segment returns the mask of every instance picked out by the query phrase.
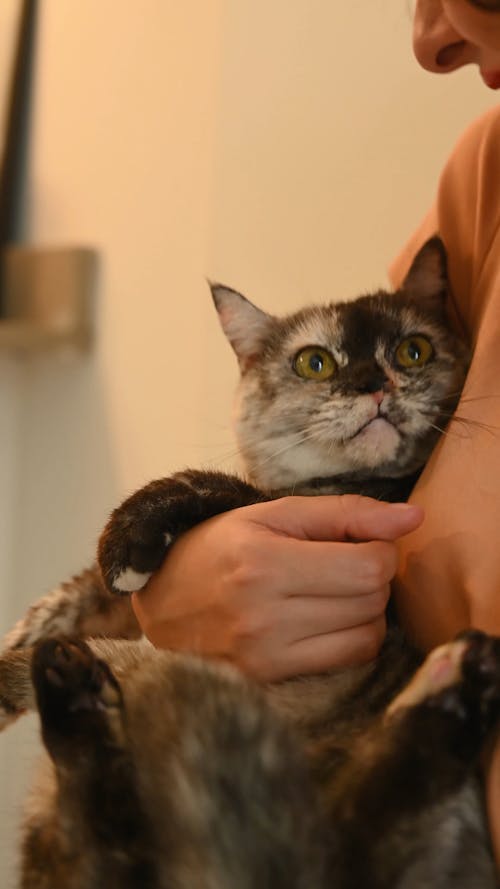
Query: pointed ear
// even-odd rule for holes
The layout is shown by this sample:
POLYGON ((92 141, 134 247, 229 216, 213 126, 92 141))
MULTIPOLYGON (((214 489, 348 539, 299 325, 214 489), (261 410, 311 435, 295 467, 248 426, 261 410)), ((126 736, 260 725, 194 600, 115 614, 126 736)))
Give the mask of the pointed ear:
POLYGON ((439 301, 443 305, 448 289, 447 256, 443 241, 436 236, 426 242, 416 255, 401 288, 404 292, 421 300, 439 301))
POLYGON ((258 308, 241 294, 223 285, 209 282, 215 306, 217 310, 222 328, 237 356, 242 370, 249 366, 252 360, 260 350, 262 341, 269 331, 273 322, 273 316, 269 315, 258 308))

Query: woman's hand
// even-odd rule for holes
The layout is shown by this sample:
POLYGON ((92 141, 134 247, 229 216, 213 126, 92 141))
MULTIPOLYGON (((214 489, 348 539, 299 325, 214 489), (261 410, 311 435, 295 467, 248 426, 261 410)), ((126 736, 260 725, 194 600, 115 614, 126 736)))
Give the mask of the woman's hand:
POLYGON ((406 504, 390 504, 352 495, 339 496, 291 497, 241 508, 206 521, 181 537, 173 546, 164 564, 140 593, 133 594, 134 611, 147 637, 158 647, 186 651, 229 661, 260 681, 270 681, 368 661, 376 655, 386 634, 385 611, 397 562, 396 539, 418 527, 424 517, 420 507, 406 504))

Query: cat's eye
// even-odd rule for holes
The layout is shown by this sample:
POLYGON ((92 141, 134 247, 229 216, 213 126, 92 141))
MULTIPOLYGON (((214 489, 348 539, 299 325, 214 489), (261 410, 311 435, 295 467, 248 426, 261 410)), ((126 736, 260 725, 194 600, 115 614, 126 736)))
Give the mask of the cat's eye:
POLYGON ((320 347, 314 346, 303 348, 299 351, 294 360, 293 367, 296 373, 302 378, 319 381, 323 381, 332 377, 336 373, 337 365, 332 355, 326 350, 320 347))
POLYGON ((396 360, 399 365, 405 368, 416 368, 424 366, 432 357, 434 353, 432 345, 426 337, 417 335, 405 339, 401 342, 396 351, 396 360))

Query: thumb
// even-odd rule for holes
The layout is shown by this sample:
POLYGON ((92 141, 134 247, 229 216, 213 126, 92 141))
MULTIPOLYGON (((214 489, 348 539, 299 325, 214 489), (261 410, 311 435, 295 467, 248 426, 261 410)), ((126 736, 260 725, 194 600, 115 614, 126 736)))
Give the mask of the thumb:
POLYGON ((420 506, 406 503, 389 503, 358 495, 326 495, 314 497, 288 497, 258 505, 256 511, 266 507, 260 518, 261 523, 281 534, 299 539, 321 541, 360 541, 381 540, 392 541, 416 529, 423 522, 424 512, 420 506))

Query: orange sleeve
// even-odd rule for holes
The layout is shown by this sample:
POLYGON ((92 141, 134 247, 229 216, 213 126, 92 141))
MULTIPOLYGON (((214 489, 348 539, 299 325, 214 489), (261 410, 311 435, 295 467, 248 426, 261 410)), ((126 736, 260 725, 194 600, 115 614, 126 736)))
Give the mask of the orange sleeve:
MULTIPOLYGON (((451 288, 450 310, 473 346, 473 359, 457 414, 434 452, 411 498, 425 508, 424 525, 401 543, 399 572, 395 584, 395 595, 402 624, 418 644, 426 649, 451 637, 459 630, 472 626, 500 635, 500 108, 492 110, 471 125, 457 145, 442 174, 435 205, 390 270, 394 285, 400 284, 418 247, 432 234, 439 232, 448 250, 451 288)), ((487 769, 487 800, 492 840, 500 868, 500 740, 492 752, 487 769)))

